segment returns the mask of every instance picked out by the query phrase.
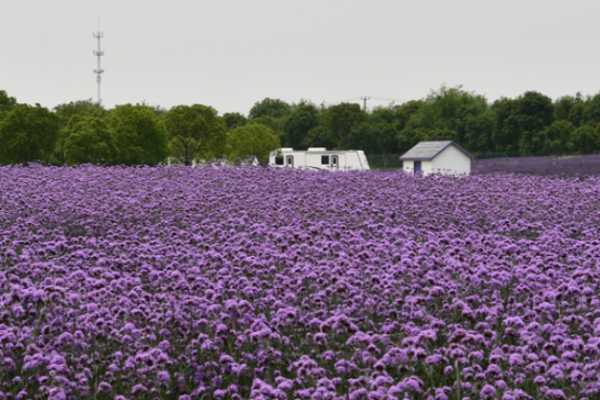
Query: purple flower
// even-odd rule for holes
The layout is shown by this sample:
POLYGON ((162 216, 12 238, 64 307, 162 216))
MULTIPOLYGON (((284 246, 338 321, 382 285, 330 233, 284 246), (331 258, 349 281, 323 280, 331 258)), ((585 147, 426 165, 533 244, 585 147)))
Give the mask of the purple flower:
POLYGON ((510 355, 509 360, 509 364, 512 366, 520 366, 524 364, 524 362, 523 358, 520 354, 516 353, 514 353, 510 355))
POLYGON ((493 396, 496 392, 496 389, 492 386, 488 384, 486 384, 481 390, 481 394, 482 398, 489 398, 493 396))
POLYGON ((48 395, 48 400, 64 400, 68 399, 66 394, 62 388, 55 387, 51 387, 49 390, 48 395))
POLYGON ((168 382, 170 379, 170 375, 168 371, 163 371, 165 370, 157 372, 157 376, 158 380, 164 383, 168 382))
POLYGON ((112 393, 112 386, 108 383, 103 381, 99 383, 97 391, 98 394, 103 393, 112 393))

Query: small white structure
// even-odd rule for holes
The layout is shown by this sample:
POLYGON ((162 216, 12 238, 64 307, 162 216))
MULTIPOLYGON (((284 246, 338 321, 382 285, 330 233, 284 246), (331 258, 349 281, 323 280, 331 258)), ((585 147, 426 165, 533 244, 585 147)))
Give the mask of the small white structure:
POLYGON ((448 174, 470 174, 471 170, 471 164, 474 159, 474 157, 459 145, 453 141, 427 141, 421 142, 414 146, 406 153, 399 158, 403 163, 403 170, 411 174, 416 174, 420 173, 424 175, 435 173, 448 174))
POLYGON ((313 169, 318 170, 322 169, 333 170, 370 170, 369 164, 363 150, 328 150, 324 147, 312 147, 305 151, 301 150, 295 150, 292 148, 282 148, 270 153, 269 164, 272 165, 285 166, 294 168, 313 169))

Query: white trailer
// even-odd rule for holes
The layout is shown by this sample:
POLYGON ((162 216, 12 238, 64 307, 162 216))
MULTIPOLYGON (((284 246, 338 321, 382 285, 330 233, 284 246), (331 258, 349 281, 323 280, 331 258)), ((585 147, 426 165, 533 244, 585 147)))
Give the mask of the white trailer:
POLYGON ((370 170, 369 164, 363 150, 328 150, 324 147, 312 147, 307 150, 295 150, 292 148, 282 148, 270 153, 269 165, 285 166, 293 168, 312 169, 318 170, 322 169, 331 170, 339 170, 343 171, 350 170, 370 170))

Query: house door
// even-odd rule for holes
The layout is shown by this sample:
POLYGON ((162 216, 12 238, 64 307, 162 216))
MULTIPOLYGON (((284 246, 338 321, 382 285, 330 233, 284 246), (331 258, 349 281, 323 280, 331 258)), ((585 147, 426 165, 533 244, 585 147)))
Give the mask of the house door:
POLYGON ((286 165, 292 167, 293 169, 293 156, 289 155, 287 156, 286 157, 286 165))
POLYGON ((421 161, 414 161, 414 173, 415 175, 422 172, 421 163, 421 161))

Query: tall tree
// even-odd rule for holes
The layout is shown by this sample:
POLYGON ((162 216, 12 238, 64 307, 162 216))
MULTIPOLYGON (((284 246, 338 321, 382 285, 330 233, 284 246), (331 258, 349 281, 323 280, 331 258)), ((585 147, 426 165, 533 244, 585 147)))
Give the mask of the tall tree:
POLYGON ((326 129, 323 124, 320 124, 308 131, 306 136, 303 140, 302 144, 302 148, 317 147, 325 147, 329 149, 332 149, 336 147, 336 143, 332 141, 326 129))
POLYGON ((291 111, 291 106, 286 102, 282 100, 278 99, 265 98, 265 99, 259 102, 256 102, 249 112, 249 118, 250 120, 264 116, 268 116, 277 119, 282 118, 288 115, 291 111))
POLYGON ((61 129, 66 128, 71 118, 76 115, 83 116, 92 114, 104 117, 108 115, 108 113, 100 103, 92 101, 92 98, 87 100, 80 100, 61 104, 54 107, 54 111, 60 120, 61 129))
POLYGON ((440 136, 440 132, 446 132, 446 135, 451 132, 455 132, 454 139, 458 142, 464 144, 466 133, 466 127, 468 119, 483 113, 489 108, 485 97, 463 90, 461 86, 450 88, 443 85, 439 90, 431 92, 416 113, 412 116, 407 125, 407 129, 416 130, 430 134, 430 136, 440 136))
POLYGON ((529 91, 516 100, 516 106, 513 111, 512 115, 516 120, 520 133, 520 148, 521 152, 527 152, 530 156, 541 147, 542 143, 538 138, 544 128, 552 124, 554 116, 554 109, 552 101, 549 97, 535 91, 529 91), (534 146, 534 142, 538 144, 536 149, 534 146))
POLYGON ((584 107, 582 111, 581 119, 583 123, 595 128, 598 123, 600 123, 600 92, 594 96, 586 101, 584 107))
POLYGON ((575 150, 581 154, 588 154, 592 153, 596 151, 600 148, 600 138, 599 131, 588 125, 583 125, 574 131, 573 131, 571 140, 573 143, 575 150))
POLYGON ((242 126, 246 124, 249 120, 243 115, 240 113, 234 112, 232 113, 227 113, 223 114, 223 117, 222 117, 225 122, 227 126, 228 130, 232 130, 238 127, 238 126, 242 126))
POLYGON ((314 104, 303 101, 293 107, 293 109, 284 122, 284 130, 286 134, 286 139, 285 146, 297 149, 304 149, 303 144, 310 130, 318 126, 320 122, 319 114, 319 110, 314 104))
POLYGON ((62 133, 67 127, 71 119, 75 116, 94 116, 100 118, 107 117, 108 113, 100 103, 92 101, 92 99, 87 100, 80 100, 61 104, 54 107, 54 111, 60 120, 61 133, 57 141, 53 154, 53 162, 59 164, 65 164, 64 139, 66 136, 62 133))
POLYGON ((99 115, 89 114, 91 115, 74 115, 70 120, 66 128, 61 131, 62 141, 64 145, 64 150, 65 160, 69 165, 85 163, 113 163, 117 158, 117 150, 114 144, 110 129, 103 118, 99 115))
POLYGON ((421 100, 417 100, 415 101, 409 101, 400 105, 395 107, 394 114, 394 118, 396 125, 396 130, 400 131, 404 130, 407 126, 410 120, 419 110, 425 103, 421 100))
POLYGON ((554 103, 554 120, 557 121, 564 120, 568 121, 571 113, 576 104, 584 101, 580 92, 579 92, 574 96, 563 96, 557 99, 554 103))
POLYGON ((34 106, 23 104, 13 105, 0 122, 0 164, 9 164, 21 163, 25 165, 33 161, 38 161, 48 162, 58 136, 60 126, 58 117, 52 112, 38 104, 34 106))
POLYGON ((168 155, 168 136, 164 124, 158 118, 153 109, 147 106, 138 104, 134 105, 128 104, 116 106, 110 113, 108 120, 109 125, 113 131, 115 141, 118 151, 118 156, 117 163, 127 165, 155 165, 165 160, 168 155))
POLYGON ((247 161, 255 159, 262 164, 266 164, 269 159, 270 152, 275 150, 281 147, 279 139, 267 126, 257 123, 251 122, 243 126, 237 128, 230 132, 228 138, 227 151, 228 155, 231 160, 238 160, 247 161))
POLYGON ((0 90, 0 120, 2 117, 3 113, 5 113, 9 111, 17 104, 16 99, 13 97, 8 96, 8 95, 5 90, 0 90))
POLYGON ((486 152, 494 150, 494 146, 492 137, 493 133, 494 119, 493 111, 489 110, 484 113, 467 118, 467 122, 465 128, 465 147, 470 151, 486 152))
POLYGON ((182 163, 186 165, 191 165, 193 160, 197 157, 208 159, 222 156, 225 144, 227 127, 222 118, 217 115, 217 111, 213 108, 205 105, 196 104, 191 106, 176 106, 169 110, 163 117, 170 139, 171 153, 182 163))
POLYGON ((324 125, 331 140, 337 148, 346 148, 351 147, 352 143, 356 141, 352 136, 352 130, 357 128, 363 123, 367 121, 367 114, 361 109, 360 105, 353 103, 343 103, 329 107, 324 114, 324 125))
POLYGON ((520 135, 520 131, 516 119, 512 118, 513 112, 516 107, 516 100, 505 98, 500 98, 493 103, 491 107, 494 115, 494 124, 492 137, 496 150, 511 153, 515 153, 518 151, 518 147, 520 135))
POLYGON ((545 154, 556 155, 572 151, 573 147, 572 141, 572 135, 576 128, 572 123, 564 119, 562 120, 554 121, 551 125, 545 128, 542 134, 543 140, 543 149, 545 154))

